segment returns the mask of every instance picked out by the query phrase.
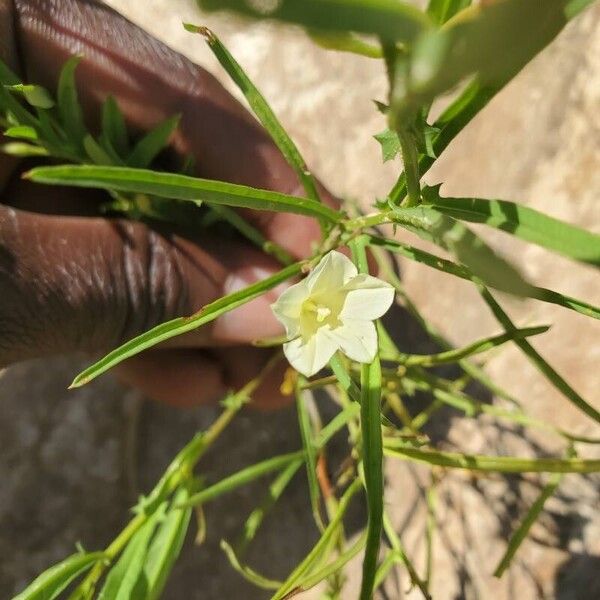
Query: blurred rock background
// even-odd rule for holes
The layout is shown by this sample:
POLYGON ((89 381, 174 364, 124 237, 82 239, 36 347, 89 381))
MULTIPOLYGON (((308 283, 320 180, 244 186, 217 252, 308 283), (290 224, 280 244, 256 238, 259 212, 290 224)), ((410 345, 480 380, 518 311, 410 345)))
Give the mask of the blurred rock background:
MULTIPOLYGON (((206 427, 215 417, 215 409, 179 412, 147 404, 106 377, 85 389, 66 393, 67 384, 82 365, 77 359, 61 358, 15 366, 0 376, 0 598, 9 598, 40 571, 67 555, 78 540, 87 548, 103 547, 126 522, 128 509, 139 490, 147 490, 171 458, 197 429, 206 427)), ((563 32, 553 45, 524 70, 458 138, 427 177, 428 183, 444 181, 443 193, 513 199, 600 233, 600 6, 596 3, 563 32)), ((393 182, 398 165, 382 165, 378 146, 371 136, 384 128, 383 118, 373 109, 372 100, 385 98, 385 73, 376 61, 319 50, 297 29, 200 14, 190 0, 110 0, 110 4, 141 26, 217 74, 228 88, 235 91, 200 39, 182 31, 181 21, 205 23, 215 29, 264 93, 316 173, 337 194, 368 204, 385 193, 393 182)), ((498 582, 491 574, 511 532, 540 490, 541 477, 472 477, 464 473, 438 473, 433 594, 436 600, 467 598, 587 600, 600 597, 600 477, 567 476, 504 578, 498 582)), ((189 543, 165 595, 168 600, 268 597, 252 589, 231 570, 218 547, 220 538, 232 539, 261 494, 261 486, 239 492, 207 508, 208 540, 200 549, 189 543)), ((553 323, 552 331, 532 342, 583 396, 599 407, 600 323, 548 305, 502 298, 518 324, 553 323)), ((500 331, 473 289, 467 285, 412 263, 399 264, 407 289, 428 317, 457 345, 500 331)), ((293 408, 273 414, 244 413, 203 464, 206 475, 216 478, 251 462, 300 446, 293 408)), ((252 565, 273 577, 283 577, 316 540, 303 478, 298 476, 264 527, 251 552, 252 565)), ((523 401, 529 412, 574 432, 598 436, 598 428, 569 406, 514 349, 507 348, 490 359, 487 370, 523 401)), ((467 421, 447 412, 434 423, 429 433, 445 447, 474 452, 522 455, 557 453, 562 449, 553 439, 538 433, 524 438, 519 428, 495 426, 485 418, 467 421)), ((501 234, 488 236, 497 248, 520 265, 531 282, 600 304, 600 283, 596 272, 501 234)), ((409 553, 423 569, 427 471, 396 462, 389 467, 387 502, 409 553)), ((423 351, 424 337, 413 322, 401 316, 402 344, 413 351, 423 351)), ((387 587, 382 598, 419 598, 401 571, 387 587)), ((355 581, 352 577, 345 597, 355 598, 355 581)))

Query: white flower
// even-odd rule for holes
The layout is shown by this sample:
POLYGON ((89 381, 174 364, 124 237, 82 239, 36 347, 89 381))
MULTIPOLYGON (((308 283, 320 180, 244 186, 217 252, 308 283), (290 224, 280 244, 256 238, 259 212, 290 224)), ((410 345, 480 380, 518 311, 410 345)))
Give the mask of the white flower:
POLYGON ((323 258, 307 278, 286 290, 272 306, 275 316, 285 326, 288 342, 283 346, 286 357, 294 368, 306 376, 313 375, 323 368, 338 349, 355 361, 369 364, 375 357, 378 345, 376 329, 373 321, 384 315, 390 307, 394 298, 394 290, 388 283, 372 276, 358 273, 352 261, 338 251, 332 251, 323 258))

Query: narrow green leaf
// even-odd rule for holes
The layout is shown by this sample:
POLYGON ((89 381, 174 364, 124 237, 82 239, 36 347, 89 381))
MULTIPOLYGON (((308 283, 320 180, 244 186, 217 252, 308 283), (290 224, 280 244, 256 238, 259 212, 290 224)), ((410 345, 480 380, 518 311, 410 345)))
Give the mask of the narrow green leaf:
POLYGON ((38 136, 37 132, 35 128, 28 126, 25 125, 21 126, 16 126, 8 128, 4 133, 5 137, 21 139, 30 140, 37 140, 38 136))
POLYGON ((170 139, 180 122, 180 115, 176 115, 167 119, 149 132, 140 140, 135 145, 131 153, 125 162, 129 167, 144 169, 149 168, 159 153, 167 147, 170 139))
POLYGON ((383 460, 381 422, 381 370, 379 359, 377 358, 369 365, 363 365, 361 377, 361 424, 363 439, 363 458, 368 509, 368 534, 364 559, 360 596, 361 600, 369 600, 372 596, 381 539, 383 512, 383 499, 384 495, 383 478, 383 460))
POLYGON ((267 514, 279 499, 294 476, 302 465, 301 461, 291 463, 285 468, 281 472, 271 484, 265 497, 258 507, 251 512, 244 525, 242 537, 236 545, 239 551, 243 552, 248 545, 253 540, 263 521, 267 514))
POLYGON ((11 125, 28 125, 36 128, 38 124, 34 115, 28 110, 11 94, 5 86, 0 85, 0 107, 6 114, 10 116, 10 121, 11 125))
POLYGON ((354 543, 351 547, 345 550, 335 559, 321 568, 301 579, 293 591, 298 593, 309 590, 325 579, 340 572, 347 563, 364 549, 367 541, 367 533, 363 532, 354 543))
POLYGON ((94 164, 104 166, 109 166, 114 164, 114 160, 101 146, 92 136, 88 134, 83 138, 83 148, 88 156, 94 164))
POLYGON ((501 200, 488 200, 476 198, 441 198, 436 188, 426 188, 423 193, 427 203, 445 215, 468 222, 483 223, 559 253, 570 258, 595 265, 600 265, 600 236, 546 215, 535 210, 515 203, 501 200))
POLYGON ((307 392, 301 390, 301 386, 304 380, 299 378, 296 390, 296 404, 299 427, 305 455, 305 460, 311 506, 314 518, 318 527, 322 532, 324 525, 320 507, 321 495, 316 473, 317 465, 317 450, 314 443, 313 434, 310 418, 306 404, 306 396, 307 392))
POLYGON ((85 166, 38 167, 29 172, 28 177, 37 182, 51 184, 98 188, 116 191, 149 194, 167 198, 197 202, 204 201, 210 203, 260 210, 287 212, 306 215, 332 222, 338 222, 341 218, 340 213, 324 205, 311 200, 270 191, 257 189, 246 186, 191 177, 183 175, 120 167, 85 166))
POLYGON ((548 331, 550 326, 535 327, 519 329, 479 340, 462 348, 454 349, 435 354, 427 355, 404 355, 392 353, 382 353, 380 357, 383 360, 390 360, 400 362, 406 367, 415 366, 419 366, 428 367, 443 364, 458 362, 463 359, 485 352, 513 340, 540 335, 548 331))
POLYGON ((400 560, 407 570, 412 585, 418 587, 426 600, 431 600, 431 597, 426 587, 425 583, 418 574, 412 562, 407 556, 400 538, 394 529, 392 524, 387 514, 384 512, 383 523, 385 534, 388 539, 393 550, 398 556, 400 560))
POLYGON ((263 576, 248 566, 241 563, 234 550, 229 543, 224 540, 221 540, 220 546, 225 553, 232 567, 249 582, 262 589, 271 590, 277 590, 282 584, 282 582, 270 579, 263 576))
MULTIPOLYGON (((375 236, 368 236, 368 242, 371 246, 385 249, 440 271, 475 283, 479 283, 478 279, 466 268, 453 262, 404 243, 375 236)), ((532 297, 539 301, 554 304, 596 319, 600 319, 600 308, 596 307, 578 299, 573 298, 548 289, 532 286, 532 297)))
POLYGON ((186 24, 184 28, 194 33, 199 33, 204 36, 210 49, 247 100, 254 113, 279 149, 288 163, 296 173, 305 190, 307 197, 315 201, 320 200, 315 181, 298 149, 277 118, 267 101, 236 60, 213 32, 205 27, 199 27, 192 25, 186 24))
POLYGON ((75 72, 81 59, 79 56, 73 56, 63 66, 59 79, 57 94, 57 99, 58 109, 62 123, 71 141, 78 147, 80 147, 87 132, 84 122, 82 109, 79 101, 75 78, 75 72))
POLYGON ((121 158, 126 157, 129 153, 129 142, 127 129, 123 115, 115 99, 110 95, 103 104, 102 115, 102 130, 103 138, 108 142, 121 158))
POLYGON ((550 480, 543 488, 540 494, 527 513, 519 526, 512 535, 505 553, 499 562, 494 572, 494 576, 500 578, 509 566, 513 558, 516 553, 543 509, 546 502, 555 492, 559 485, 562 478, 562 474, 556 473, 551 476, 550 480))
POLYGON ((16 596, 13 600, 53 600, 78 576, 82 574, 100 560, 104 560, 105 555, 101 552, 85 554, 75 554, 49 569, 36 578, 25 590, 16 596))
POLYGON ((188 489, 182 488, 174 495, 169 509, 164 520, 159 527, 156 535, 149 548, 143 569, 143 578, 147 583, 146 595, 144 600, 158 600, 161 596, 171 571, 181 551, 190 521, 192 512, 192 508, 180 508, 180 504, 188 500, 190 495, 188 489))
POLYGON ((304 457, 304 451, 299 451, 277 456, 260 462, 245 468, 209 487, 193 495, 186 501, 181 504, 181 506, 194 506, 207 503, 223 494, 228 493, 261 477, 274 471, 286 468, 292 463, 301 463, 304 457))
POLYGON ((301 562, 292 572, 281 586, 272 597, 272 600, 281 600, 287 596, 296 586, 298 581, 312 568, 321 556, 324 550, 329 544, 331 540, 337 533, 342 522, 351 500, 360 489, 362 484, 360 479, 356 478, 345 492, 340 500, 337 512, 335 516, 330 522, 313 548, 301 562))
POLYGON ((18 157, 33 157, 48 156, 48 151, 44 148, 40 146, 19 142, 10 142, 0 146, 0 148, 5 154, 18 157))
MULTIPOLYGON (((526 339, 516 339, 515 343, 529 359, 556 389, 557 389, 575 406, 595 421, 600 423, 600 412, 586 401, 583 397, 574 390, 570 385, 531 345, 526 339)), ((480 292, 484 300, 500 324, 508 331, 516 329, 512 321, 495 299, 487 288, 481 287, 480 292)))
POLYGON ((450 19, 456 14, 471 4, 471 0, 430 0, 429 4, 427 8, 427 13, 437 25, 442 25, 450 19))
POLYGON ((473 455, 409 448, 389 448, 385 446, 384 451, 385 455, 406 460, 412 460, 442 467, 462 469, 477 471, 509 473, 531 473, 538 472, 561 473, 592 473, 600 471, 600 460, 538 458, 529 459, 525 458, 501 456, 496 457, 492 456, 473 455))
POLYGON ((316 44, 325 49, 354 54, 368 58, 376 58, 374 59, 384 58, 380 47, 366 42, 359 37, 349 32, 343 33, 326 33, 314 30, 308 32, 310 37, 316 44))
POLYGON ((487 284, 497 289, 520 296, 534 296, 533 286, 526 282, 515 267, 511 265, 497 254, 482 240, 458 221, 442 214, 434 209, 426 206, 420 206, 411 208, 394 208, 391 213, 393 220, 403 227, 415 233, 420 237, 437 245, 449 251, 474 274, 487 284))
POLYGON ((290 22, 320 30, 340 32, 353 31, 374 34, 388 40, 411 40, 431 24, 426 15, 408 3, 400 0, 347 0, 343 2, 336 0, 282 0, 268 5, 240 0, 199 0, 200 7, 206 10, 235 10, 245 15, 262 18, 271 18, 290 22))
POLYGON ((189 317, 181 317, 162 324, 136 337, 108 354, 76 377, 71 387, 81 387, 125 360, 164 341, 193 330, 214 320, 221 315, 250 301, 272 288, 301 272, 304 262, 299 262, 283 269, 278 273, 241 290, 217 300, 207 305, 197 313, 189 317))
POLYGON ((567 0, 546 0, 542 3, 537 0, 505 0, 482 6, 474 6, 456 15, 442 28, 426 32, 414 46, 408 69, 411 75, 407 80, 398 81, 394 88, 392 111, 396 119, 404 119, 419 107, 431 102, 437 95, 452 88, 468 76, 476 75, 482 83, 500 87, 524 67, 530 60, 553 40, 567 23, 565 11, 567 0))
POLYGON ((48 91, 44 88, 40 86, 27 84, 18 84, 6 87, 12 92, 20 93, 31 106, 35 108, 48 109, 52 108, 55 104, 48 91))
POLYGON ((144 571, 144 565, 147 555, 150 542, 160 521, 164 518, 167 503, 162 503, 134 535, 124 550, 120 558, 107 575, 104 585, 98 596, 98 600, 131 600, 132 597, 145 598, 148 584, 144 571))

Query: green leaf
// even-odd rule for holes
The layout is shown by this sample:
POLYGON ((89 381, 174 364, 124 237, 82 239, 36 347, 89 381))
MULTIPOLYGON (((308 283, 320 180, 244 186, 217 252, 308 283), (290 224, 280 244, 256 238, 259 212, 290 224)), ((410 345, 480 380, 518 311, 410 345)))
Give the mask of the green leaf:
POLYGON ((325 579, 340 572, 346 564, 360 552, 364 549, 367 539, 367 535, 364 531, 351 547, 345 550, 335 559, 323 567, 314 572, 307 575, 299 581, 295 590, 299 591, 306 591, 312 588, 325 579))
POLYGON ((270 458, 245 468, 227 477, 215 484, 193 495, 186 501, 181 504, 181 506, 194 506, 206 503, 215 499, 223 494, 228 493, 261 477, 274 471, 286 468, 292 463, 301 463, 304 456, 303 450, 270 458))
POLYGON ((13 600, 54 600, 75 578, 83 573, 100 560, 104 560, 105 555, 101 552, 85 554, 76 554, 49 569, 36 578, 25 590, 16 596, 13 600))
POLYGON ((530 337, 542 334, 549 330, 551 326, 540 326, 536 327, 518 329, 496 336, 486 338, 477 341, 465 347, 430 355, 401 355, 382 353, 380 357, 383 360, 391 360, 401 362, 405 367, 414 366, 419 366, 428 367, 443 364, 458 362, 464 359, 487 351, 513 340, 523 338, 530 337))
MULTIPOLYGON (((516 339, 515 343, 529 359, 554 387, 562 393, 571 403, 598 423, 600 423, 600 412, 590 404, 579 394, 571 386, 534 348, 526 339, 516 339)), ((505 330, 510 331, 516 329, 512 321, 487 288, 483 287, 480 290, 481 295, 495 317, 505 330)))
POLYGON ((431 597, 428 591, 425 583, 419 576, 412 562, 407 556, 399 536, 394 529, 392 524, 387 514, 384 513, 383 523, 385 533, 393 550, 397 555, 406 568, 410 578, 411 584, 418 587, 426 600, 431 600, 431 597))
POLYGON ((423 192, 426 203, 445 215, 468 222, 483 223, 559 253, 570 258, 595 265, 600 265, 600 236, 546 215, 533 209, 512 202, 501 200, 490 200, 475 198, 441 198, 436 188, 425 188, 423 192))
POLYGON ((206 28, 185 24, 186 29, 194 33, 199 33, 204 36, 210 49, 236 85, 243 94, 255 114, 298 177, 308 197, 316 202, 320 200, 315 181, 298 149, 277 118, 267 101, 236 60, 213 32, 206 28))
POLYGON ((244 525, 242 537, 236 545, 239 551, 243 551, 254 538, 262 523, 267 514, 279 499, 289 483, 302 465, 301 461, 291 463, 284 469, 280 473, 270 485, 264 499, 256 509, 254 509, 248 517, 244 525))
POLYGON ((495 457, 491 456, 474 455, 409 448, 389 448, 385 447, 384 452, 387 456, 408 460, 412 460, 438 466, 476 471, 510 473, 533 473, 541 472, 564 473, 594 473, 600 471, 600 460, 538 458, 525 458, 502 456, 495 457))
POLYGON ((167 503, 162 503, 134 535, 124 550, 120 558, 108 574, 103 587, 98 596, 98 600, 131 600, 132 597, 145 598, 147 589, 147 580, 144 573, 144 566, 150 542, 160 521, 164 518, 167 503))
POLYGON ((206 10, 234 10, 248 16, 281 20, 320 30, 339 32, 353 31, 374 34, 388 40, 412 40, 422 31, 431 25, 426 15, 407 2, 399 0, 347 0, 343 2, 336 0, 281 0, 270 5, 238 0, 199 0, 200 7, 206 10))
POLYGON ((13 92, 22 94, 28 103, 35 108, 45 109, 49 109, 54 106, 54 102, 47 90, 40 86, 34 85, 16 84, 11 86, 7 86, 7 89, 13 92))
POLYGON ((21 126, 14 126, 7 129, 4 133, 5 137, 20 139, 31 140, 38 140, 38 135, 36 129, 29 126, 23 125, 21 126))
POLYGON ((111 146, 122 159, 130 153, 128 134, 127 129, 123 115, 115 99, 110 95, 103 104, 102 115, 102 136, 111 146))
MULTIPOLYGON (((473 6, 459 13, 441 29, 427 31, 415 44, 407 71, 411 74, 407 81, 398 80, 394 87, 392 110, 397 120, 401 120, 414 113, 418 107, 425 105, 441 93, 449 90, 468 76, 476 75, 481 83, 495 87, 501 86, 518 72, 538 53, 553 40, 567 23, 566 7, 568 0, 506 0, 483 6, 473 6)), ((398 76, 403 78, 402 70, 398 70, 398 76)))
POLYGON ((427 13, 437 25, 442 25, 459 12, 471 5, 471 0, 430 0, 427 10, 427 13))
POLYGON ((524 540, 543 509, 546 502, 556 491, 563 477, 561 473, 556 473, 551 476, 550 480, 543 488, 540 494, 527 513, 519 526, 512 535, 505 553, 499 562, 494 572, 494 576, 500 578, 509 566, 514 556, 524 540))
POLYGON ((361 600, 369 600, 372 596, 381 539, 383 512, 384 489, 383 484, 383 460, 381 422, 381 366, 377 357, 370 365, 363 365, 361 377, 361 424, 363 439, 363 458, 368 509, 368 534, 364 558, 360 596, 361 600))
POLYGON ((93 162, 95 164, 103 166, 109 166, 114 164, 114 160, 98 143, 91 135, 86 135, 83 140, 83 146, 87 155, 93 162))
POLYGON ((245 579, 259 588, 269 590, 277 590, 282 584, 282 582, 266 578, 248 566, 241 563, 234 550, 229 543, 224 540, 221 540, 220 547, 225 553, 232 567, 245 579))
POLYGON ((82 109, 79 101, 75 78, 75 72, 81 59, 78 55, 69 59, 62 68, 58 83, 57 98, 58 109, 62 123, 70 139, 77 147, 81 147, 83 140, 87 133, 84 122, 82 109))
POLYGON ((48 156, 49 154, 47 150, 40 146, 18 142, 11 142, 1 146, 0 149, 6 154, 18 157, 31 157, 48 156))
POLYGON ((317 450, 314 442, 314 438, 310 418, 306 404, 307 395, 307 391, 302 391, 300 387, 305 380, 303 378, 299 378, 296 390, 296 404, 299 427, 305 455, 305 460, 311 506, 314 518, 317 525, 321 531, 325 528, 320 508, 321 495, 316 473, 317 467, 317 450))
POLYGON ((359 37, 351 33, 325 33, 314 30, 309 32, 309 36, 315 43, 324 49, 350 53, 369 58, 382 58, 383 54, 380 47, 366 42, 359 37))
POLYGON ((6 114, 11 125, 28 125, 36 128, 38 124, 34 115, 17 100, 8 90, 6 86, 0 85, 0 107, 6 114))
POLYGON ((128 166, 142 169, 149 168, 159 153, 167 147, 170 139, 177 128, 181 119, 180 115, 176 115, 167 119, 145 135, 134 147, 126 162, 128 166))
POLYGON ((221 315, 256 298, 286 280, 300 273, 302 266, 306 263, 300 262, 285 268, 278 273, 241 290, 217 300, 207 305, 197 313, 189 317, 182 317, 162 324, 127 342, 101 359, 76 377, 71 387, 81 387, 125 360, 164 341, 193 330, 214 320, 221 315))
POLYGON ((519 296, 535 296, 534 288, 524 280, 516 268, 511 265, 497 254, 478 237, 461 223, 453 218, 446 216, 434 209, 426 206, 419 206, 411 208, 394 208, 392 212, 392 219, 403 227, 415 233, 425 240, 432 242, 449 251, 475 275, 488 285, 497 289, 519 296))
POLYGON ((281 586, 272 597, 272 600, 281 600, 287 597, 290 592, 295 589, 297 584, 310 570, 316 563, 322 555, 325 548, 329 545, 331 540, 338 532, 344 516, 354 495, 358 492, 361 487, 361 481, 357 477, 344 493, 339 503, 337 512, 335 516, 330 522, 315 545, 302 561, 296 567, 281 586))
MULTIPOLYGON (((399 254, 409 259, 426 265, 440 271, 475 283, 479 283, 478 279, 467 269, 448 260, 401 242, 386 239, 375 236, 368 236, 369 244, 375 247, 384 248, 389 251, 399 254)), ((600 309, 583 301, 544 288, 534 287, 532 296, 537 300, 557 305, 596 319, 600 319, 600 309)))
POLYGON ((384 163, 393 159, 399 154, 401 149, 400 145, 400 141, 396 132, 388 128, 382 132, 373 136, 381 145, 382 153, 382 158, 384 163))
POLYGON ((143 579, 148 583, 144 600, 156 600, 160 597, 172 569, 181 551, 190 521, 192 512, 192 508, 181 508, 180 504, 188 500, 190 495, 188 489, 182 488, 174 496, 165 518, 158 529, 156 535, 149 548, 143 570, 143 579))
POLYGON ((210 203, 260 210, 287 212, 306 215, 337 223, 341 218, 341 214, 326 206, 311 200, 270 191, 257 189, 246 186, 167 173, 121 167, 86 166, 39 167, 30 171, 27 177, 41 183, 64 185, 87 188, 91 187, 123 192, 142 193, 168 198, 196 202, 204 201, 210 203))

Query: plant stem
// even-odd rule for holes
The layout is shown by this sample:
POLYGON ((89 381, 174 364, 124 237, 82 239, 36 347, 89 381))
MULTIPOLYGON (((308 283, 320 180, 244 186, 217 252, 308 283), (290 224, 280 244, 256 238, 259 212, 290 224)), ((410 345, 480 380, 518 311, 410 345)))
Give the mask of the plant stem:
MULTIPOLYGON (((207 431, 202 435, 197 435, 187 447, 179 453, 148 497, 153 499, 151 506, 157 506, 159 502, 173 493, 179 485, 193 476, 193 469, 200 459, 224 431, 251 395, 257 388, 264 377, 273 367, 280 358, 280 354, 276 353, 265 366, 260 374, 249 382, 229 399, 229 404, 207 431)), ((71 595, 69 600, 78 600, 91 598, 97 583, 113 559, 117 557, 139 529, 143 526, 153 511, 148 511, 137 514, 107 548, 104 553, 108 560, 97 563, 87 576, 71 595)))
POLYGON ((401 129, 397 131, 399 137, 406 181, 407 191, 407 196, 401 206, 409 207, 416 206, 421 203, 421 198, 420 177, 418 152, 415 144, 409 133, 401 129))

